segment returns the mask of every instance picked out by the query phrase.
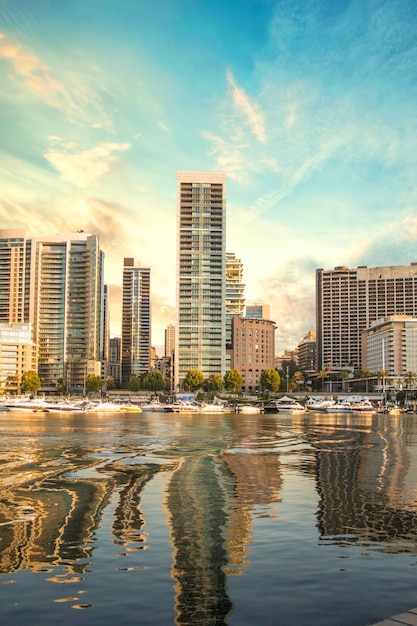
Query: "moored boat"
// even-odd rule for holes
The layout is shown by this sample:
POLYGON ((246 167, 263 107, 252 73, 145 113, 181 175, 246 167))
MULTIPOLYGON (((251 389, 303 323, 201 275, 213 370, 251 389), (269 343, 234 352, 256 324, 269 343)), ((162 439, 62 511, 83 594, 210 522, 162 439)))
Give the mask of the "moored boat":
POLYGON ((309 411, 300 403, 294 399, 287 396, 284 396, 276 400, 272 400, 270 404, 274 404, 278 408, 279 412, 285 412, 293 414, 304 414, 309 411))
POLYGON ((9 400, 5 402, 5 406, 8 411, 15 412, 48 412, 48 404, 45 400, 36 398, 18 398, 13 400, 9 400))
POLYGON ((183 401, 179 401, 172 404, 164 406, 164 411, 168 412, 183 413, 193 413, 200 412, 201 408, 197 403, 183 401))
POLYGON ((243 405, 236 405, 236 413, 243 414, 258 414, 263 413, 263 406, 259 405, 245 405, 241 404, 243 405))
POLYGON ((309 398, 306 402, 305 406, 309 411, 318 412, 328 412, 328 408, 333 406, 336 401, 327 399, 321 400, 317 400, 313 398, 309 398))

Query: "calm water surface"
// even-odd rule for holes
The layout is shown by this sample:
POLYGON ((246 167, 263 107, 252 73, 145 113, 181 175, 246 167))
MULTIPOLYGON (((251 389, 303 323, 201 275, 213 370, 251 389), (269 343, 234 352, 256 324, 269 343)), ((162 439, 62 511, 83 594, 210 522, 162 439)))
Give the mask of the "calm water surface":
POLYGON ((0 622, 16 626, 31 624, 88 625, 254 625, 365 626, 417 605, 417 416, 372 416, 311 414, 300 417, 282 415, 180 415, 165 413, 90 415, 15 414, 2 412, 0 416, 0 622))

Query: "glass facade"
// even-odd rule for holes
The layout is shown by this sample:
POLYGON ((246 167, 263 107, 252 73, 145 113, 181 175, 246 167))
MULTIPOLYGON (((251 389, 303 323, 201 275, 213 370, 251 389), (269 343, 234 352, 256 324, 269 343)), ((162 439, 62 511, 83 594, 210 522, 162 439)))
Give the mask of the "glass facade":
POLYGON ((225 335, 226 316, 225 307, 225 231, 226 209, 226 177, 224 173, 206 172, 179 172, 177 194, 178 200, 177 233, 177 315, 175 353, 175 386, 180 388, 188 370, 199 369, 207 379, 212 374, 223 376, 225 371, 226 340, 225 335))

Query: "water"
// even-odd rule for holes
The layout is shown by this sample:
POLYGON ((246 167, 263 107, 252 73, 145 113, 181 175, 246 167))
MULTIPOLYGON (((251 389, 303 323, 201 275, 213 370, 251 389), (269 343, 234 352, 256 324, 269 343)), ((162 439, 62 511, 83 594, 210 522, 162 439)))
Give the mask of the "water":
POLYGON ((417 606, 417 415, 374 416, 310 414, 299 417, 284 415, 182 415, 167 413, 92 415, 13 414, 0 412, 0 618, 2 624, 119 625, 278 625, 363 626, 417 606))

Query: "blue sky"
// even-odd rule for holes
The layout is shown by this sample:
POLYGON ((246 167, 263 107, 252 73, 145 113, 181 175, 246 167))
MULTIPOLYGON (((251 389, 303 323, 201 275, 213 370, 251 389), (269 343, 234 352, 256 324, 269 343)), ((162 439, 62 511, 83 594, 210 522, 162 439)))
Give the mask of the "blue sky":
POLYGON ((268 303, 277 326, 277 352, 294 347, 315 324, 315 268, 349 267, 406 264, 417 260, 417 5, 407 0, 298 1, 248 0, 216 2, 197 0, 70 0, 0 0, 0 223, 2 228, 23 227, 35 234, 82 230, 98 234, 106 257, 105 278, 110 287, 112 332, 119 333, 123 257, 131 256, 152 269, 153 345, 162 346, 164 327, 175 320, 176 171, 181 170, 219 170, 227 173, 227 249, 243 260, 247 301, 268 303))

